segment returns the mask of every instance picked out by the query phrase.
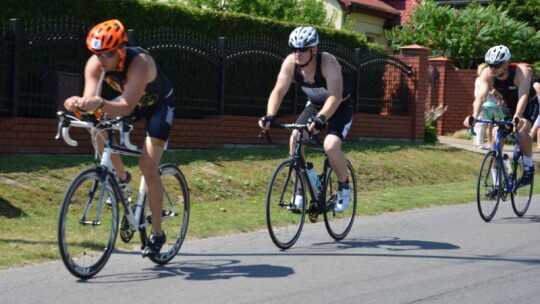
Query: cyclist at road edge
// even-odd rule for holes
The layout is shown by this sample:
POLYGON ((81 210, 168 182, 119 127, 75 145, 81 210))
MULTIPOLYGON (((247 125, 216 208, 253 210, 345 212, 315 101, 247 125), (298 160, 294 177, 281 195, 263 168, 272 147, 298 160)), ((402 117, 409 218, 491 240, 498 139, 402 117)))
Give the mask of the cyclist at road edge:
MULTIPOLYGON (((269 128, 271 123, 275 121, 281 102, 293 82, 299 84, 306 95, 308 99, 306 106, 295 122, 301 124, 308 124, 309 131, 315 134, 327 128, 327 135, 324 140, 324 149, 329 158, 330 164, 338 178, 338 200, 335 207, 336 212, 342 212, 347 208, 350 198, 350 189, 347 174, 347 163, 346 158, 341 148, 342 142, 347 134, 352 123, 352 104, 349 93, 343 82, 341 67, 334 56, 326 52, 319 52, 319 36, 316 30, 311 26, 294 28, 289 37, 289 43, 292 53, 287 56, 283 62, 274 88, 269 97, 267 107, 267 114, 259 120, 259 126, 266 132, 269 128)), ((290 136, 290 156, 294 151, 297 129, 290 136)), ((293 198, 293 208, 301 209, 303 204, 302 197, 293 198)))
MULTIPOLYGON (((85 83, 83 96, 73 96, 66 99, 63 106, 69 111, 80 111, 105 113, 110 117, 129 116, 136 120, 143 118, 147 120, 146 134, 139 163, 140 168, 147 184, 147 192, 152 218, 152 232, 142 253, 143 257, 157 255, 167 239, 161 225, 163 188, 158 170, 162 154, 165 148, 174 117, 174 110, 173 89, 168 79, 160 71, 152 56, 145 50, 139 47, 127 46, 128 38, 124 27, 119 20, 109 20, 96 25, 89 31, 86 41, 87 47, 93 54, 88 60, 85 67, 85 83), (104 100, 96 90, 100 85, 99 81, 102 73, 105 73, 104 81, 115 90, 122 94, 114 100, 104 100)), ((122 183, 129 183, 130 175, 125 170, 119 155, 113 153, 112 160, 114 168, 122 183)))
MULTIPOLYGON (((490 68, 481 72, 478 90, 478 95, 475 97, 473 114, 465 119, 464 124, 467 128, 473 125, 482 109, 482 105, 491 89, 495 89, 500 93, 513 116, 513 120, 520 122, 514 127, 519 130, 521 137, 519 141, 519 146, 523 154, 524 173, 520 181, 520 185, 528 185, 532 180, 534 173, 534 162, 532 154, 532 139, 529 134, 532 124, 538 115, 539 108, 536 96, 536 92, 531 81, 532 75, 532 71, 529 65, 524 63, 510 63, 511 54, 508 48, 502 44, 489 49, 485 55, 485 61, 490 68)), ((495 143, 490 143, 493 148, 495 143)))

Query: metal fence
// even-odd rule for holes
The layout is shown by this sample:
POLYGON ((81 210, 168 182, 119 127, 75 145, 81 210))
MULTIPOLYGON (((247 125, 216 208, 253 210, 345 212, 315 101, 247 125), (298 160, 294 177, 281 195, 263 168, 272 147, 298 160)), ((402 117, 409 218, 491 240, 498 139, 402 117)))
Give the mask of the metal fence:
MULTIPOLYGON (((177 109, 175 116, 179 118, 202 118, 209 115, 261 116, 266 112, 266 101, 273 87, 282 62, 290 50, 284 37, 246 35, 233 35, 229 37, 209 38, 193 30, 182 30, 170 28, 156 28, 140 31, 128 30, 130 43, 147 49, 173 84, 177 109)), ((85 44, 85 37, 92 24, 64 18, 22 21, 14 19, 0 28, 0 117, 29 117, 42 118, 53 117, 67 96, 82 94, 83 88, 83 69, 89 54, 85 44)), ((355 112, 377 114, 383 112, 391 114, 405 114, 407 110, 407 77, 411 75, 411 68, 397 55, 365 53, 358 49, 351 49, 323 40, 320 49, 334 54, 342 66, 345 81, 350 90, 355 106, 355 112)), ((293 85, 283 100, 280 111, 284 113, 299 113, 307 100, 297 85, 293 85)), ((114 98, 113 90, 104 90, 103 97, 114 98)))

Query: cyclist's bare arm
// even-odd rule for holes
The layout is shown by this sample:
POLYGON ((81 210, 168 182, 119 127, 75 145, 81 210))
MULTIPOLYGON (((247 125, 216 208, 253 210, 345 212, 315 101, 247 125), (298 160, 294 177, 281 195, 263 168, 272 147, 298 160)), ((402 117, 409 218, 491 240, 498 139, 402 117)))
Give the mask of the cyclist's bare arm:
POLYGON ((341 67, 338 62, 334 56, 328 53, 322 53, 322 62, 321 71, 325 80, 326 78, 327 88, 329 95, 322 108, 318 113, 323 115, 328 119, 333 115, 338 108, 342 100, 343 90, 343 81, 342 76, 341 67))
MULTIPOLYGON (((294 70, 295 64, 294 59, 294 55, 288 55, 282 64, 280 71, 277 77, 276 83, 269 97, 267 107, 267 114, 272 115, 276 115, 277 113, 283 98, 289 89, 291 84, 294 80, 294 70)), ((269 129, 268 123, 266 126, 261 126, 265 130, 269 129)))
POLYGON ((518 87, 518 101, 516 109, 516 113, 514 113, 514 117, 517 117, 521 118, 523 113, 525 110, 528 100, 528 96, 530 88, 532 73, 531 69, 527 65, 519 64, 516 69, 516 76, 514 80, 514 84, 518 87))
MULTIPOLYGON (((486 99, 489 93, 492 89, 492 83, 491 79, 492 75, 490 70, 491 69, 487 68, 482 71, 479 80, 477 95, 473 103, 473 115, 475 119, 476 119, 482 110, 482 105, 486 99)), ((470 127, 468 119, 463 122, 466 127, 470 127)))

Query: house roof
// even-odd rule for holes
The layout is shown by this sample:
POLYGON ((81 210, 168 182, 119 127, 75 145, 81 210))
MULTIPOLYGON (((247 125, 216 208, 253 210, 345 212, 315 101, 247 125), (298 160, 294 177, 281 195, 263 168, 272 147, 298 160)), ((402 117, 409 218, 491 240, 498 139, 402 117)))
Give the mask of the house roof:
POLYGON ((414 9, 421 4, 422 0, 384 0, 385 3, 391 6, 400 12, 401 17, 400 24, 403 25, 410 20, 410 16, 413 12, 414 9))
POLYGON ((380 16, 386 18, 394 18, 400 15, 400 11, 396 10, 395 8, 380 0, 337 0, 342 8, 342 9, 355 12, 364 12, 369 13, 373 15, 380 16))

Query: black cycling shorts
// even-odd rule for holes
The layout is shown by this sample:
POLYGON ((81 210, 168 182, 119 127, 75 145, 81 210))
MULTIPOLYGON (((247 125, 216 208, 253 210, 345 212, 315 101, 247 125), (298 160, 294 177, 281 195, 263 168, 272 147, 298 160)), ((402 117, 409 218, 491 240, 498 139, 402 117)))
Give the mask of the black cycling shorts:
POLYGON ((527 106, 522 115, 522 117, 528 120, 533 124, 534 124, 538 116, 539 112, 539 104, 536 98, 533 99, 527 102, 527 106))
MULTIPOLYGON (((349 99, 342 101, 340 105, 334 114, 328 120, 327 131, 327 135, 332 134, 338 136, 342 141, 346 136, 352 123, 352 117, 353 113, 352 104, 350 97, 349 99)), ((308 103, 302 112, 299 116, 296 121, 297 124, 306 124, 311 117, 316 116, 319 111, 312 103, 308 103)))
POLYGON ((174 100, 171 93, 171 96, 167 97, 164 101, 153 106, 142 108, 138 107, 133 114, 134 122, 142 118, 147 119, 146 134, 147 137, 156 138, 166 142, 169 136, 174 118, 174 100))

